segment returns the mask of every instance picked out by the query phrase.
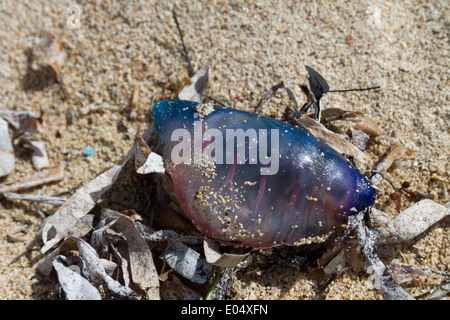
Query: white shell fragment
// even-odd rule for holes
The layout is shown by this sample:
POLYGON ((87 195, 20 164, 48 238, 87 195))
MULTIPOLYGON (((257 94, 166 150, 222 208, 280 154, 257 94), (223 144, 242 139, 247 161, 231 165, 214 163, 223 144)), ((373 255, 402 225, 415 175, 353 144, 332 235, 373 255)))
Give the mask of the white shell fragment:
POLYGON ((351 138, 350 143, 358 148, 359 150, 364 151, 370 138, 370 136, 364 132, 363 131, 351 128, 350 127, 351 134, 351 138))
POLYGON ((341 250, 338 255, 335 256, 323 269, 324 272, 329 275, 334 274, 341 272, 344 268, 346 264, 345 250, 341 250))
POLYGON ((13 147, 11 141, 9 134, 8 122, 0 118, 0 177, 2 177, 9 174, 14 167, 15 159, 13 147))
POLYGON ((31 149, 32 153, 32 163, 34 168, 39 171, 40 170, 49 167, 49 160, 47 151, 45 143, 41 141, 31 141, 29 140, 27 141, 31 149))
POLYGON ((140 174, 159 173, 164 173, 165 171, 163 159, 159 154, 152 152, 143 139, 139 137, 136 143, 135 166, 136 172, 140 174))
POLYGON ((198 102, 203 102, 203 96, 208 84, 209 76, 209 67, 204 67, 198 71, 191 79, 192 83, 191 85, 182 89, 178 96, 179 100, 186 100, 198 102))
POLYGON ((446 206, 438 204, 431 200, 426 199, 417 203, 403 211, 385 225, 378 229, 378 243, 396 243, 409 240, 426 231, 429 227, 443 218, 449 215, 450 211, 449 204, 446 206))

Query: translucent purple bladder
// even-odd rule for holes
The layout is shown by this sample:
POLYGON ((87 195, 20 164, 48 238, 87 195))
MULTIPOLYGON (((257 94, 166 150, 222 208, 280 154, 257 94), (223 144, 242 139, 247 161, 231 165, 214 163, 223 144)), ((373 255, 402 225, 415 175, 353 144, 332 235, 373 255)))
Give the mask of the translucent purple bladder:
POLYGON ((164 144, 164 154, 168 171, 173 182, 175 196, 183 210, 206 235, 221 241, 259 248, 283 245, 301 244, 306 239, 318 239, 329 233, 348 217, 374 204, 376 194, 369 181, 342 156, 307 131, 278 120, 238 110, 178 100, 160 101, 155 106, 154 118, 157 131, 164 144))

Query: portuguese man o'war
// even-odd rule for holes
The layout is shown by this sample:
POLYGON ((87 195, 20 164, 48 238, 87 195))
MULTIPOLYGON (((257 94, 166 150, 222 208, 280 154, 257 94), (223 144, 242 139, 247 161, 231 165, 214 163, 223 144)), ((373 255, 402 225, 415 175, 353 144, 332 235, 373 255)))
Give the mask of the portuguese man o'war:
POLYGON ((320 242, 348 217, 374 204, 376 195, 368 179, 352 166, 347 159, 302 127, 295 127, 283 121, 239 110, 183 100, 169 100, 155 103, 154 119, 157 131, 164 145, 163 155, 166 162, 166 168, 173 182, 173 193, 183 211, 206 235, 224 243, 230 243, 259 248, 265 248, 281 245, 294 245, 312 242, 320 242))

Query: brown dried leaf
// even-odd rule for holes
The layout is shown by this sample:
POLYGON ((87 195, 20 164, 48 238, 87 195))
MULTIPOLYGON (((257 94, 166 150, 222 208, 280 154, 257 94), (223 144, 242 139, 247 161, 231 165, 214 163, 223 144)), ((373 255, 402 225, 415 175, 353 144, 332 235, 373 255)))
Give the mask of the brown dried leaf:
POLYGON ((121 262, 122 274, 126 285, 129 282, 128 265, 131 272, 131 279, 137 285, 146 293, 146 299, 159 300, 159 284, 157 272, 153 262, 152 254, 148 246, 146 241, 141 233, 144 230, 150 232, 154 231, 149 227, 134 221, 122 214, 113 210, 103 208, 101 214, 100 228, 93 232, 91 243, 101 255, 106 256, 110 254, 108 251, 111 246, 111 231, 113 231, 115 236, 119 235, 126 240, 124 245, 127 247, 126 254, 122 254, 113 246, 113 252, 121 262), (125 255, 130 260, 126 260, 125 255))
POLYGON ((35 134, 39 133, 39 127, 38 129, 39 124, 37 118, 33 112, 29 111, 18 111, 4 110, 0 110, 0 117, 9 122, 10 126, 11 124, 15 130, 32 133, 35 134))
POLYGON ((69 235, 71 230, 77 223, 83 217, 92 209, 103 194, 105 192, 109 189, 114 182, 118 174, 126 161, 122 161, 119 165, 115 165, 98 176, 81 188, 76 191, 57 211, 44 222, 42 230, 42 238, 44 245, 41 250, 43 254, 60 241, 69 235), (56 235, 50 239, 48 238, 52 230, 56 231, 56 235))
POLYGON ((38 265, 37 269, 45 275, 49 275, 53 268, 53 261, 59 256, 69 251, 78 250, 82 259, 85 264, 86 276, 95 287, 101 285, 108 291, 119 298, 136 299, 141 298, 134 291, 127 287, 120 284, 120 283, 108 276, 103 266, 103 264, 95 251, 88 243, 76 237, 70 236, 62 242, 62 244, 51 253, 42 261, 38 265))
POLYGON ((69 236, 75 236, 80 238, 84 236, 89 233, 93 226, 94 216, 93 214, 88 214, 78 220, 77 222, 71 229, 68 233, 69 236))
POLYGON ((379 136, 384 134, 384 131, 378 127, 375 121, 371 119, 364 119, 364 120, 356 125, 355 128, 356 129, 364 132, 370 136, 375 137, 379 136))
POLYGON ((232 254, 226 253, 224 254, 220 253, 219 247, 217 243, 211 239, 206 238, 203 243, 204 252, 207 262, 213 265, 225 268, 235 268, 238 264, 242 262, 248 257, 249 253, 245 254, 232 254))
POLYGON ((207 262, 203 256, 180 241, 172 242, 169 247, 165 250, 163 255, 159 258, 165 259, 165 261, 172 269, 185 278, 195 283, 202 284, 208 280, 212 272, 212 266, 207 262))
POLYGON ((378 232, 378 243, 394 243, 403 242, 411 239, 424 232, 431 226, 450 214, 450 208, 436 203, 434 201, 426 199, 415 204, 402 212, 392 219, 385 225, 377 230, 378 232))
POLYGON ((55 258, 52 263, 53 267, 57 273, 59 282, 66 295, 67 300, 101 300, 101 295, 98 289, 93 285, 84 277, 82 275, 80 271, 80 267, 76 264, 72 264, 70 263, 73 258, 78 258, 79 261, 82 258, 78 257, 71 257, 71 259, 61 255, 55 258))
MULTIPOLYGON (((333 121, 351 119, 359 116, 362 115, 362 112, 358 111, 342 110, 344 109, 336 108, 328 108, 321 111, 321 123, 328 123, 333 121)), ((309 117, 314 118, 315 114, 313 112, 312 114, 308 114, 309 117)))
POLYGON ((371 179, 372 184, 377 185, 383 180, 382 173, 383 173, 387 171, 391 166, 393 162, 403 156, 403 155, 406 151, 405 147, 401 145, 394 145, 391 149, 386 157, 377 165, 376 170, 377 172, 381 173, 381 174, 376 173, 371 179))
POLYGON ((307 129, 313 135, 326 143, 332 148, 336 151, 342 154, 353 157, 354 161, 359 167, 363 168, 367 166, 369 160, 367 156, 360 150, 356 147, 351 144, 338 135, 330 131, 318 122, 308 117, 301 117, 298 121, 301 125, 307 129))
POLYGON ((159 284, 158 275, 153 260, 152 254, 145 241, 139 233, 136 228, 133 221, 128 218, 121 216, 112 224, 109 226, 114 230, 123 234, 127 241, 129 257, 130 261, 129 262, 132 281, 140 287, 146 294, 147 299, 155 300, 159 300, 159 284))
POLYGON ((59 78, 61 71, 62 66, 65 64, 66 54, 63 47, 62 42, 50 33, 46 31, 41 31, 41 35, 42 39, 40 47, 44 60, 44 62, 54 70, 57 77, 59 78))

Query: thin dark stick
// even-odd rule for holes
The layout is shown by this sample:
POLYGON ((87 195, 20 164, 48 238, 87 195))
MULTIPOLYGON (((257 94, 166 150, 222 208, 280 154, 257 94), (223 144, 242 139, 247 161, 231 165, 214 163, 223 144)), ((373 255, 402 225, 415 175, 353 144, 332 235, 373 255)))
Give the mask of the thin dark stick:
POLYGON ((177 15, 174 8, 172 11, 174 20, 176 24, 181 41, 183 49, 183 53, 186 60, 188 64, 188 73, 189 77, 192 77, 194 74, 194 70, 191 63, 189 58, 187 49, 184 42, 182 31, 177 18, 177 15))
POLYGON ((83 186, 83 184, 81 181, 78 185, 66 191, 65 191, 58 193, 52 195, 52 197, 59 197, 65 195, 72 194, 76 191, 81 187, 83 186))
POLYGON ((331 93, 332 92, 343 92, 360 91, 365 91, 379 89, 382 87, 378 86, 376 87, 364 88, 352 89, 336 90, 332 90, 328 91, 331 93))
POLYGON ((263 104, 274 95, 277 91, 279 89, 284 87, 284 84, 282 80, 281 82, 271 87, 267 93, 261 98, 256 107, 254 110, 254 113, 257 113, 263 104))
POLYGON ((45 203, 53 205, 59 205, 59 206, 65 203, 66 199, 58 197, 59 196, 44 196, 40 195, 24 194, 11 193, 13 192, 9 193, 6 193, 3 195, 6 199, 10 201, 15 200, 19 200, 45 203))
POLYGON ((368 169, 358 169, 359 171, 364 172, 370 172, 374 174, 368 179, 370 179, 376 175, 378 174, 379 175, 390 184, 392 188, 396 191, 397 191, 403 188, 399 188, 395 187, 395 186, 391 180, 387 178, 384 174, 376 170, 368 169))
POLYGON ((227 105, 212 97, 208 95, 206 95, 206 97, 215 103, 220 105, 226 108, 228 108, 228 106, 227 105))
POLYGON ((34 251, 38 251, 40 249, 38 248, 31 248, 21 253, 8 263, 7 266, 9 266, 15 263, 20 260, 23 256, 25 256, 34 251))
POLYGON ((336 274, 332 274, 328 280, 326 282, 320 289, 319 287, 319 291, 318 291, 313 299, 314 300, 320 300, 327 287, 336 279, 338 275, 336 274))

